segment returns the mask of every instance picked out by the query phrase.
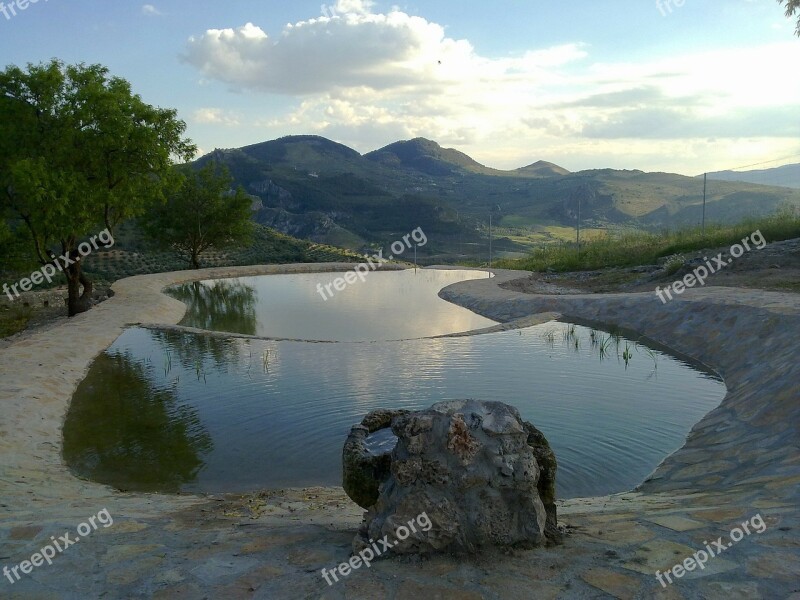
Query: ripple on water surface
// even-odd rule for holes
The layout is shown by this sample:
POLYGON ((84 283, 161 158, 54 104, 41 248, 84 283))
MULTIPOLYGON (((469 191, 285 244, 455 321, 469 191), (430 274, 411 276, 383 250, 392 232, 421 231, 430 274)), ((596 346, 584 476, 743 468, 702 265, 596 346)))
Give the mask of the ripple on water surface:
MULTIPOLYGON (((602 354, 589 329, 560 323, 547 323, 525 329, 467 337, 390 342, 325 344, 216 337, 176 331, 130 328, 96 361, 76 392, 64 427, 65 459, 76 473, 123 489, 220 492, 284 486, 341 485, 341 449, 351 425, 375 408, 425 408, 440 400, 463 398, 499 400, 513 405, 548 437, 559 461, 558 494, 561 498, 625 491, 640 483, 664 457, 682 445, 689 428, 720 402, 726 390, 721 382, 667 355, 624 340, 608 341, 602 354)), ((596 332, 595 339, 610 340, 608 333, 596 332)))

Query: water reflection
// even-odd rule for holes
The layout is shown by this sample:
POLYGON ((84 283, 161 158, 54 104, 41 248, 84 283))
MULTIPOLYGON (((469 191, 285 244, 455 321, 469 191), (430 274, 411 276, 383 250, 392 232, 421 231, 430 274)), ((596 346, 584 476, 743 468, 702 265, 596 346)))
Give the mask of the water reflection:
POLYGON ((256 292, 253 287, 235 279, 190 282, 171 287, 166 292, 187 305, 187 313, 182 323, 183 325, 202 329, 252 335, 256 335, 256 292))
POLYGON ((223 280, 209 280, 167 289, 167 293, 187 303, 189 310, 180 324, 204 329, 277 338, 334 341, 365 341, 411 339, 466 331, 492 326, 495 322, 438 297, 439 290, 453 283, 487 277, 487 273, 480 271, 424 269, 402 271, 372 272, 362 281, 358 281, 324 300, 317 287, 331 286, 341 273, 281 274, 223 280))
POLYGON ((88 375, 78 387, 63 428, 65 461, 76 474, 124 490, 177 492, 186 484, 195 480, 199 471, 204 464, 203 455, 211 452, 214 445, 195 408, 179 402, 176 386, 167 387, 155 385, 153 364, 134 359, 131 353, 106 353, 100 355, 93 364, 88 375))
POLYGON ((168 483, 159 489, 210 492, 240 491, 271 487, 341 484, 341 447, 351 425, 375 408, 423 409, 440 400, 475 398, 508 402, 546 434, 559 460, 558 497, 612 493, 629 489, 641 481, 665 456, 680 446, 692 425, 721 401, 725 386, 664 353, 646 348, 615 334, 562 323, 549 323, 520 330, 468 337, 369 343, 314 343, 235 338, 136 328, 128 329, 94 365, 74 396, 64 433, 67 463, 84 475, 126 489, 155 489, 154 477, 168 483), (633 357, 625 361, 626 348, 633 348, 633 357), (172 474, 178 460, 187 465, 172 474))
POLYGON ((225 373, 229 371, 230 363, 237 354, 237 345, 234 340, 208 335, 185 335, 178 331, 172 330, 152 329, 149 335, 157 342, 161 349, 158 366, 163 366, 165 377, 169 375, 178 362, 183 371, 190 372, 194 371, 198 378, 205 375, 208 370, 213 370, 225 373))

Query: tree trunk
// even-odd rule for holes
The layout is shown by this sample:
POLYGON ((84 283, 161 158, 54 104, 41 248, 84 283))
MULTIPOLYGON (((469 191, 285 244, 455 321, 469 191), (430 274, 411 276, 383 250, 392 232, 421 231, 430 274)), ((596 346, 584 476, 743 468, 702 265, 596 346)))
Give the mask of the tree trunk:
POLYGON ((93 288, 93 284, 85 275, 82 271, 82 266, 78 261, 74 264, 66 267, 65 272, 68 282, 68 316, 71 317, 87 311, 91 308, 91 299, 93 288))
POLYGON ((191 260, 192 268, 194 269, 198 269, 200 268, 199 257, 199 253, 194 251, 192 251, 191 256, 191 260))

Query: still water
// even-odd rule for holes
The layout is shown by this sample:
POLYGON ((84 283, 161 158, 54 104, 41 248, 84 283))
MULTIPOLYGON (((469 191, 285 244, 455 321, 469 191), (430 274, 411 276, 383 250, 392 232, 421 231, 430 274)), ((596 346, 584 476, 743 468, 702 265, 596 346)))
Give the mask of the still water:
MULTIPOLYGON (((341 449, 350 427, 373 408, 424 408, 440 400, 463 398, 498 400, 517 406, 523 417, 545 433, 559 460, 557 484, 559 498, 604 494, 629 489, 641 482, 664 457, 681 446, 690 428, 721 401, 726 389, 720 381, 670 356, 609 333, 553 322, 524 329, 466 337, 396 341, 323 343, 220 337, 178 331, 130 328, 95 362, 74 396, 64 427, 64 458, 76 474, 126 490, 223 492, 274 487, 341 484, 341 449)), ((224 329, 248 321, 246 333, 270 331, 275 337, 314 338, 341 334, 338 314, 309 315, 296 299, 291 316, 261 310, 258 303, 276 299, 262 296, 266 283, 282 298, 300 298, 305 292, 280 288, 297 286, 307 291, 308 275, 259 278, 254 287, 244 280, 228 282, 237 292, 203 317, 205 325, 224 329), (321 321, 338 321, 322 336, 304 328, 308 320, 321 321), (226 306, 249 316, 226 315, 226 306)), ((460 329, 466 321, 418 319, 420 330, 460 329)), ((407 337, 388 328, 380 338, 407 337)), ((361 305, 364 311, 380 314, 374 306, 361 305)), ((418 299, 406 296, 418 308, 418 299)))
POLYGON ((487 277, 487 272, 466 270, 409 269, 402 271, 381 271, 369 273, 364 279, 337 291, 330 284, 343 273, 324 273, 275 275, 195 282, 169 288, 166 292, 187 304, 188 310, 180 325, 202 329, 278 338, 330 341, 366 341, 410 339, 468 331, 490 326, 495 322, 439 298, 438 293, 442 288, 457 282, 487 277), (325 288, 327 284, 334 295, 329 296, 325 288))

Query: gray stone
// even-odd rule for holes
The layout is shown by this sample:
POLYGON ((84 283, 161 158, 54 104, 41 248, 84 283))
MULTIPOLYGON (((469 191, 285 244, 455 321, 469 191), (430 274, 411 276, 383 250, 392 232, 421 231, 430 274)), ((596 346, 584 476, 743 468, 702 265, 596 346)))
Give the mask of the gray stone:
POLYGON ((393 448, 393 444, 385 448, 380 448, 387 439, 380 432, 389 429, 393 418, 407 414, 408 410, 375 410, 366 415, 360 425, 353 426, 343 448, 343 488, 350 498, 360 506, 366 509, 373 505, 378 497, 378 489, 381 482, 388 478, 391 459, 390 454, 393 448))
MULTIPOLYGON (((372 413, 353 429, 345 447, 346 464, 356 463, 354 456, 360 456, 380 478, 368 483, 368 468, 359 471, 364 490, 379 487, 378 497, 369 507, 364 523, 353 544, 354 551, 359 552, 385 536, 398 542, 389 552, 401 554, 438 552, 475 553, 490 547, 532 547, 558 541, 555 502, 555 458, 543 435, 532 425, 523 421, 516 408, 499 402, 462 400, 437 403, 427 410, 390 416, 389 411, 383 411, 381 419, 372 413), (388 421, 398 441, 391 453, 369 459, 366 441, 369 430, 363 423, 384 424, 388 421), (405 540, 397 532, 401 525, 411 531, 405 540), (373 467, 380 461, 381 469, 373 467), (388 455, 388 474, 385 468, 388 455)), ((352 467, 345 467, 345 480, 354 480, 352 467)))

